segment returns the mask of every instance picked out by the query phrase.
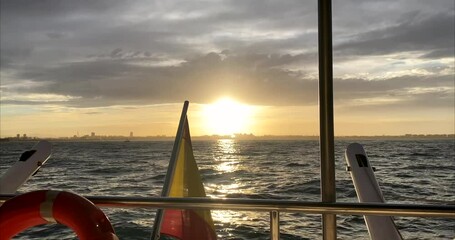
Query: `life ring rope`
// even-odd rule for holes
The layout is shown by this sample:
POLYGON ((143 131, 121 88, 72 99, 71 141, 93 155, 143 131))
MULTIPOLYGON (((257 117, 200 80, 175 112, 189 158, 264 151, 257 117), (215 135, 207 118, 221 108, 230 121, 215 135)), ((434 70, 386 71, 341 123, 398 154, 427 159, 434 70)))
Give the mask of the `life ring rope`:
POLYGON ((41 217, 49 223, 57 223, 57 222, 53 216, 53 205, 56 198, 60 192, 61 191, 57 191, 49 190, 46 192, 45 201, 41 203, 40 208, 40 213, 41 217))
POLYGON ((0 206, 0 240, 6 240, 11 238, 24 230, 37 225, 49 223, 60 223, 72 229, 81 240, 119 240, 109 220, 102 211, 86 198, 73 193, 62 191, 40 190, 23 194, 10 199, 0 206))

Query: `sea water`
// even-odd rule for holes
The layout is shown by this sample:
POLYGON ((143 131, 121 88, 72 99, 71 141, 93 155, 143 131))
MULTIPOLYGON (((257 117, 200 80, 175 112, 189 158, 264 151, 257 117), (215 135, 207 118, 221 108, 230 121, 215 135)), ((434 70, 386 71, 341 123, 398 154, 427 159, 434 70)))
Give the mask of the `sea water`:
MULTIPOLYGON (((226 139, 209 141, 193 141, 193 148, 208 197, 219 198, 277 199, 308 201, 320 201, 320 170, 318 141, 305 140, 255 141, 226 139)), ((20 189, 20 193, 42 189, 64 190, 90 196, 159 197, 172 149, 173 141, 90 141, 82 142, 54 141, 53 154, 44 167, 20 189)), ((391 203, 430 204, 442 204, 455 206, 455 152, 454 139, 439 140, 355 140, 364 145, 372 166, 376 167, 376 175, 386 200, 391 203)), ((269 212, 232 211, 211 211, 219 239, 269 239, 269 212)), ((137 209, 103 208, 113 225, 120 239, 149 239, 155 213, 154 209, 137 209)), ((405 239, 455 239, 455 219, 404 217, 395 217, 396 224, 405 239)), ((298 213, 280 213, 281 239, 322 239, 321 215, 298 213)), ((358 202, 349 173, 345 171, 344 149, 351 141, 335 141, 337 202, 358 202)), ((352 215, 337 215, 338 239, 368 239, 368 233, 362 216, 352 215)), ((18 235, 16 239, 75 239, 74 232, 63 226, 55 224, 34 227, 18 235)), ((2 142, 0 152, 0 175, 15 162, 23 151, 30 149, 36 142, 2 142)))

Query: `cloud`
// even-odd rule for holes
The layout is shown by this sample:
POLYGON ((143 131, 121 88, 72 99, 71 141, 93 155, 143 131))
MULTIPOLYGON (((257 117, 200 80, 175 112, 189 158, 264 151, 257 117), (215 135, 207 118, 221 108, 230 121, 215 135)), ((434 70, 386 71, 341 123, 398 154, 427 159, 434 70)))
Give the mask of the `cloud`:
POLYGON ((58 15, 67 15, 73 13, 79 13, 83 12, 88 13, 101 13, 111 11, 119 6, 122 1, 118 0, 99 0, 95 1, 85 0, 78 1, 64 0, 60 1, 58 0, 42 0, 38 1, 16 0, 1 0, 1 14, 12 15, 26 16, 34 18, 41 17, 50 17, 58 15))
MULTIPOLYGON (((30 60, 32 63, 72 61, 80 56, 94 55, 114 49, 127 49, 134 52, 146 52, 168 56, 172 58, 187 58, 213 51, 218 52, 228 48, 235 53, 266 53, 287 54, 317 52, 317 1, 308 2, 295 0, 265 2, 260 0, 246 1, 172 1, 160 2, 136 0, 132 1, 108 1, 104 0, 90 1, 49 0, 29 2, 22 0, 2 0, 2 26, 1 30, 2 50, 21 47, 27 45, 39 50, 40 55, 30 60)), ((442 55, 449 56, 453 53, 453 3, 449 1, 441 1, 436 4, 416 0, 412 5, 405 1, 363 1, 341 0, 334 3, 335 54, 345 57, 360 55, 396 53, 403 51, 425 51, 426 56, 442 55)))
POLYGON ((65 35, 68 35, 63 32, 50 32, 46 34, 50 39, 61 39, 65 37, 67 36, 65 35))
POLYGON ((0 48, 0 70, 3 69, 9 68, 27 58, 31 55, 33 51, 33 47, 29 47, 23 46, 21 47, 17 47, 5 48, 7 49, 0 48))
POLYGON ((375 55, 398 54, 408 51, 419 51, 426 52, 425 57, 453 57, 455 45, 454 41, 455 29, 454 31, 455 14, 453 12, 443 12, 429 16, 422 16, 418 13, 408 14, 408 18, 394 25, 383 28, 360 33, 351 37, 352 39, 335 47, 335 53, 338 55, 375 55))
MULTIPOLYGON (((200 103, 207 103, 222 95, 229 95, 252 104, 275 105, 315 105, 318 101, 317 70, 317 3, 298 0, 267 2, 261 0, 245 1, 120 1, 80 1, 60 0, 26 1, 1 0, 1 75, 8 71, 8 79, 2 79, 2 90, 14 94, 51 94, 74 97, 58 104, 79 107, 87 107, 180 102, 187 99, 200 103), (8 87, 13 81, 25 81, 41 84, 31 87, 8 87)), ((349 72, 343 72, 343 79, 335 79, 335 98, 342 104, 373 102, 383 105, 404 104, 436 105, 445 101, 446 105, 454 102, 448 100, 453 92, 453 75, 448 74, 454 66, 439 59, 454 57, 454 26, 453 1, 440 0, 437 4, 426 1, 379 0, 372 1, 340 0, 334 2, 334 34, 335 66, 349 66, 349 72), (400 77, 385 76, 374 82, 359 73, 387 72, 393 69, 400 77), (393 62, 376 63, 374 67, 364 60, 378 56, 397 55, 393 62), (406 52, 419 52, 413 56, 407 62, 399 58, 406 52), (410 75, 414 69, 427 71, 426 75, 410 75), (401 100, 398 102, 380 102, 383 97, 401 100), (435 89, 429 92, 418 92, 414 89, 435 89), (417 65, 414 58, 419 58, 417 65)))
MULTIPOLYGON (((179 102, 188 99, 201 103, 205 103, 223 95, 228 95, 257 103, 264 100, 266 104, 293 104, 298 100, 303 98, 308 103, 317 101, 314 94, 305 94, 305 88, 316 90, 317 86, 314 80, 301 80, 298 72, 290 72, 276 67, 298 60, 300 58, 287 55, 227 55, 212 53, 206 55, 191 59, 178 66, 171 66, 153 67, 133 64, 129 61, 109 58, 86 62, 78 62, 67 64, 63 64, 57 67, 46 69, 29 69, 20 73, 18 77, 48 83, 33 89, 16 89, 20 91, 35 91, 39 92, 82 97, 68 103, 84 106, 93 105, 97 106, 127 103, 145 104, 154 103, 179 102)), ((112 52, 115 56, 123 51, 115 50, 112 52)))
MULTIPOLYGON (((128 60, 105 58, 94 61, 65 64, 49 69, 29 69, 17 77, 47 84, 38 84, 34 89, 15 89, 19 92, 26 93, 52 94, 73 97, 60 104, 76 107, 94 107, 118 105, 135 105, 180 102, 187 100, 198 103, 208 103, 222 96, 230 96, 251 104, 270 105, 316 105, 318 101, 318 85, 316 79, 308 78, 303 71, 291 71, 281 67, 307 59, 304 55, 231 54, 226 51, 222 53, 211 53, 190 59, 177 66, 148 66, 132 64, 128 60)), ((441 106, 442 102, 451 105, 450 98, 453 98, 453 76, 432 76, 407 76, 373 81, 365 79, 335 79, 335 97, 338 104, 351 104, 356 99, 399 98, 401 103, 408 105, 418 104, 428 106, 441 106)), ((381 105, 390 105, 390 102, 381 102, 381 105)), ((119 53, 123 51, 115 50, 112 52, 119 53)))
POLYGON ((335 98, 339 106, 353 107, 359 110, 359 108, 368 109, 374 109, 374 111, 387 108, 406 109, 413 108, 449 108, 453 107, 453 101, 455 90, 453 83, 453 76, 449 75, 437 76, 405 76, 374 81, 362 79, 347 79, 339 80, 334 83, 335 98))

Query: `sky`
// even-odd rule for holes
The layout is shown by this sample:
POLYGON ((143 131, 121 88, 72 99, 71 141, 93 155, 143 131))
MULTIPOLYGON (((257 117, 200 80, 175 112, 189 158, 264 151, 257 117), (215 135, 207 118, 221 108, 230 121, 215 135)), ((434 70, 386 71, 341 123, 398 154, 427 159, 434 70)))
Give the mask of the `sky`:
MULTIPOLYGON (((279 1, 257 0, 213 0, 207 1, 169 0, 164 1, 142 0, 1 0, 0 11, 0 137, 8 137, 25 134, 40 137, 61 137, 94 133, 98 135, 128 135, 133 131, 135 136, 175 135, 183 101, 190 100, 188 116, 192 135, 247 133, 258 135, 318 135, 317 1, 287 0, 279 1)), ((455 9, 453 0, 335 0, 333 4, 333 32, 335 135, 346 135, 454 134, 455 130, 455 58, 454 41, 455 9)))

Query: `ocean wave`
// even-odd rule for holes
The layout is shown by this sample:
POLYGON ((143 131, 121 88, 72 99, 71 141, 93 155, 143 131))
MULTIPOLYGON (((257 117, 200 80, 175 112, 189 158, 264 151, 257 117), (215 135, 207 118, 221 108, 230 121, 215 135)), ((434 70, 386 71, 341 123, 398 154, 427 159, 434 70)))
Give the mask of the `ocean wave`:
MULTIPOLYGON (((234 141, 228 152, 224 152, 216 141, 201 141, 193 144, 194 150, 207 193, 214 197, 244 198, 251 199, 278 199, 312 201, 320 201, 319 156, 319 149, 316 141, 261 141, 234 141)), ((132 142, 126 144, 111 142, 57 142, 52 156, 39 173, 28 181, 21 192, 43 189, 67 190, 86 195, 131 196, 159 196, 169 161, 172 142, 132 142)), ((454 141, 428 141, 410 142, 370 141, 365 148, 372 164, 379 170, 376 174, 385 198, 389 203, 436 204, 455 206, 455 182, 454 141)), ((222 222, 227 218, 215 210, 214 220, 220 239, 269 239, 268 213, 233 211, 228 222, 222 222)), ((155 209, 103 209, 109 216, 121 239, 149 239, 155 209)), ((454 237, 453 220, 425 218, 396 218, 398 226, 406 239, 450 239, 454 237)), ((282 226, 282 239, 316 239, 321 238, 320 214, 281 213, 282 226)), ((344 170, 344 148, 348 143, 336 140, 336 150, 337 168, 336 172, 337 202, 358 202, 349 173, 344 170)), ((338 230, 340 239, 367 239, 368 235, 362 216, 345 216, 341 215, 337 217, 339 224, 338 230)), ((50 225, 33 228, 18 235, 19 239, 30 239, 34 237, 50 239, 74 239, 72 231, 66 228, 50 225)), ((18 157, 23 151, 33 146, 31 142, 2 142, 0 171, 5 171, 18 157)))

